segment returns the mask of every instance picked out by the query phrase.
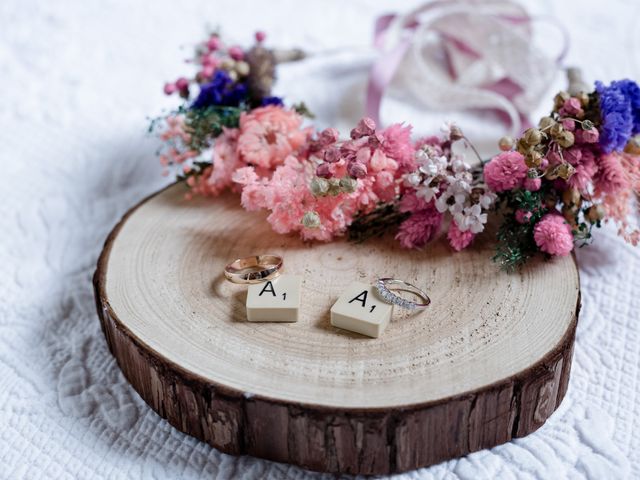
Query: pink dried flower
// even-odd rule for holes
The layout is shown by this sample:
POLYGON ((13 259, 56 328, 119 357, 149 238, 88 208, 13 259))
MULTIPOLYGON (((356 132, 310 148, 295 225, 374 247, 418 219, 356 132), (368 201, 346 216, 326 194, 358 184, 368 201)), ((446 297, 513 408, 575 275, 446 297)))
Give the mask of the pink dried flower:
POLYGON ((595 178, 596 186, 596 194, 602 192, 612 194, 619 192, 625 189, 629 188, 629 183, 622 165, 620 156, 617 152, 601 155, 598 164, 598 171, 595 178))
POLYGON ((565 101, 560 111, 560 115, 576 116, 580 116, 584 113, 581 105, 580 100, 574 97, 565 100, 565 101))
POLYGON ((596 128, 592 128, 588 130, 584 130, 580 129, 575 132, 575 139, 576 143, 581 144, 585 143, 590 144, 597 143, 599 140, 599 132, 596 128))
POLYGON ((297 232, 305 240, 330 241, 334 236, 343 234, 358 209, 355 200, 358 193, 321 196, 315 197, 308 186, 314 171, 309 162, 301 162, 296 157, 288 156, 283 164, 276 168, 271 178, 260 178, 253 167, 247 167, 237 170, 232 179, 242 186, 241 204, 247 210, 268 209, 270 213, 267 219, 275 232, 283 234, 297 232), (319 220, 318 224, 306 227, 301 221, 308 212, 314 212, 319 220))
POLYGON ((376 124, 374 120, 368 117, 365 117, 360 120, 355 128, 351 130, 350 135, 352 139, 358 139, 365 136, 368 136, 374 133, 376 128, 376 124))
POLYGON ((561 215, 554 213, 548 213, 534 226, 534 239, 537 246, 544 252, 552 255, 561 256, 569 255, 573 248, 573 235, 570 227, 561 215))
POLYGON ((207 47, 210 51, 214 51, 219 49, 222 47, 222 43, 220 39, 217 35, 212 35, 208 41, 207 43, 207 47))
POLYGON ((352 161, 347 167, 347 171, 349 175, 355 178, 364 178, 367 174, 367 168, 363 162, 357 161, 352 161))
POLYGON ((521 224, 525 224, 529 222, 532 216, 532 212, 520 209, 517 209, 515 213, 515 218, 517 222, 521 224))
POLYGON ((443 214, 439 212, 434 208, 433 203, 430 203, 427 208, 414 213, 400 225, 399 230, 395 237, 403 248, 421 248, 433 238, 439 230, 443 219, 443 214))
POLYGON ((596 165, 593 152, 589 149, 585 148, 581 152, 579 161, 571 164, 576 168, 574 174, 567 180, 567 184, 571 187, 578 189, 581 192, 586 192, 593 179, 594 176, 597 170, 597 165, 596 165))
POLYGON ((455 221, 452 221, 449 227, 447 237, 449 241, 450 246, 456 251, 460 251, 469 246, 475 237, 475 234, 471 230, 461 231, 455 221))
POLYGON ((560 155, 557 150, 552 150, 547 153, 547 154, 545 158, 550 166, 555 166, 560 164, 563 163, 563 159, 560 155))
POLYGON ((523 185, 523 186, 526 190, 533 191, 537 191, 541 188, 542 182, 541 178, 528 178, 528 177, 524 180, 523 185))
POLYGON ((413 171, 416 169, 415 154, 415 149, 411 140, 411 131, 412 127, 409 125, 405 126, 401 124, 393 124, 381 132, 384 139, 382 143, 382 148, 387 157, 394 159, 397 163, 401 173, 413 171))
POLYGON ((272 105, 257 108, 247 113, 243 113, 240 118, 240 134, 238 140, 238 150, 244 162, 267 169, 271 169, 283 163, 286 157, 291 154, 295 154, 307 141, 310 135, 310 130, 302 128, 303 118, 295 111, 272 105))
POLYGON ((496 156, 488 163, 484 166, 484 177, 489 188, 495 192, 500 192, 521 187, 527 175, 528 169, 524 161, 523 155, 515 151, 503 152, 496 156))
POLYGON ((396 187, 394 175, 389 171, 380 171, 375 177, 375 191, 380 201, 385 202, 389 202, 393 201, 396 195, 396 187))
POLYGON ((404 194, 400 200, 398 206, 398 210, 403 213, 412 213, 421 210, 427 209, 429 204, 428 204, 423 197, 418 197, 415 192, 415 190, 411 190, 404 194))
POLYGON ((340 150, 337 148, 333 147, 326 150, 325 151, 323 157, 325 162, 332 163, 338 162, 340 159, 340 150))
POLYGON ((327 128, 321 132, 318 138, 319 143, 321 147, 325 147, 337 142, 339 138, 339 131, 334 128, 327 128))
POLYGON ((244 53, 241 47, 239 46, 233 46, 229 48, 228 52, 231 58, 238 61, 243 59, 244 57, 244 53))
POLYGON ((582 158, 583 152, 580 147, 573 147, 564 150, 562 154, 562 158, 567 162, 573 166, 579 165, 582 158))
POLYGON ((206 179, 206 184, 202 193, 215 196, 233 184, 232 177, 235 171, 243 166, 237 153, 237 149, 238 129, 224 129, 222 134, 216 139, 213 150, 213 164, 210 175, 206 179))
POLYGON ((574 131, 575 129, 575 120, 568 118, 566 118, 562 120, 562 125, 564 129, 570 131, 574 131))

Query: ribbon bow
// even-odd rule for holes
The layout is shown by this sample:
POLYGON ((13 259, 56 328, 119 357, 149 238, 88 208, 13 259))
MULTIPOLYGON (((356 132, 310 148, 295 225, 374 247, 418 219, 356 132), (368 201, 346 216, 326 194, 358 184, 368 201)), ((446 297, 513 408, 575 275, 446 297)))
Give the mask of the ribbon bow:
POLYGON ((427 108, 444 110, 487 109, 500 111, 510 125, 511 135, 519 135, 524 125, 528 125, 527 114, 535 108, 552 81, 568 48, 568 37, 563 27, 551 19, 546 19, 558 27, 562 35, 562 45, 557 58, 551 58, 533 43, 532 23, 544 19, 531 17, 523 7, 509 0, 438 0, 425 4, 405 15, 389 15, 378 18, 375 28, 374 46, 381 52, 370 71, 367 93, 366 114, 379 123, 380 104, 386 89, 396 79, 427 108))

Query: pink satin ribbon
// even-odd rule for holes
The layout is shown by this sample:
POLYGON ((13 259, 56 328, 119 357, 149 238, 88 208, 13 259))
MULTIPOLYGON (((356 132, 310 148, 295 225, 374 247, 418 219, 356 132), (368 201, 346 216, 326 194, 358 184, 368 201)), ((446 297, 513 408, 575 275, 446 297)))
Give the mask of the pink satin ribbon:
MULTIPOLYGON (((441 1, 437 0, 425 4, 408 17, 402 29, 402 37, 390 49, 384 50, 385 35, 397 15, 393 14, 381 16, 376 21, 374 31, 374 45, 381 53, 371 68, 368 81, 366 99, 366 114, 379 124, 381 102, 387 88, 393 79, 414 40, 414 36, 419 25, 418 14, 457 3, 455 0, 441 1)), ((538 17, 534 18, 527 15, 520 16, 495 15, 495 18, 514 24, 531 24, 535 21, 545 20, 554 23, 559 29, 563 36, 564 42, 563 47, 555 62, 559 67, 567 52, 569 44, 566 29, 554 19, 538 17)), ((513 103, 514 96, 522 92, 522 87, 507 76, 498 81, 481 87, 499 94, 513 103)), ((448 42, 451 47, 473 58, 481 59, 483 55, 482 51, 477 51, 464 39, 464 32, 459 36, 455 36, 438 32, 443 42, 448 42)), ((528 125, 527 113, 516 108, 521 118, 523 125, 528 125)), ((449 62, 449 72, 452 78, 456 79, 456 73, 449 62)))

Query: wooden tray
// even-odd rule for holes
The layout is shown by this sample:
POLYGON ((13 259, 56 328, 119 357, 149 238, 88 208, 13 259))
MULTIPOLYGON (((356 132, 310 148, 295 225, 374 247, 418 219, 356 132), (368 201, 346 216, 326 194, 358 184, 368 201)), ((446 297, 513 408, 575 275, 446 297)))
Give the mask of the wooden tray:
POLYGON ((503 443, 538 429, 559 405, 567 388, 580 297, 578 273, 573 257, 531 263, 521 274, 504 274, 491 262, 492 244, 483 242, 457 255, 440 239, 423 252, 400 250, 391 239, 355 245, 343 241, 326 244, 304 244, 299 239, 273 234, 263 214, 242 211, 237 196, 185 201, 185 186, 176 183, 132 208, 107 238, 94 279, 97 307, 108 345, 130 383, 154 410, 177 428, 231 454, 248 454, 320 471, 360 474, 382 474, 413 469, 503 443), (371 339, 330 326, 329 309, 344 287, 354 280, 373 282, 378 277, 392 276, 427 287, 433 304, 419 316, 396 316, 380 339, 371 339), (231 258, 259 253, 277 253, 285 258, 285 271, 304 277, 300 322, 292 324, 248 324, 244 306, 246 288, 225 281, 221 270, 231 258))

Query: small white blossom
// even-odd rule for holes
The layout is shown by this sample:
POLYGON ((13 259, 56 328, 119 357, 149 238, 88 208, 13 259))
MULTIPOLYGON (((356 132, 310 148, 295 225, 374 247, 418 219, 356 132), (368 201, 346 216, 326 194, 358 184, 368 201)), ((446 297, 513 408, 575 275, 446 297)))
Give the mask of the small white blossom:
POLYGON ((487 191, 480 197, 479 202, 480 206, 485 210, 491 208, 497 197, 493 192, 489 192, 487 191))
POLYGON ((439 184, 435 184, 434 186, 430 186, 430 184, 426 182, 416 188, 416 196, 421 197, 428 203, 440 192, 439 184))
POLYGON ((416 187, 418 187, 422 181, 422 178, 420 174, 416 172, 415 172, 405 175, 405 184, 409 186, 416 187))
POLYGON ((457 221, 461 231, 469 230, 475 234, 482 232, 487 221, 487 214, 483 212, 481 207, 478 203, 464 209, 464 217, 461 222, 457 221))
POLYGON ((468 172, 471 168, 470 164, 469 164, 465 161, 465 157, 460 155, 456 155, 452 160, 451 164, 453 172, 468 172))

